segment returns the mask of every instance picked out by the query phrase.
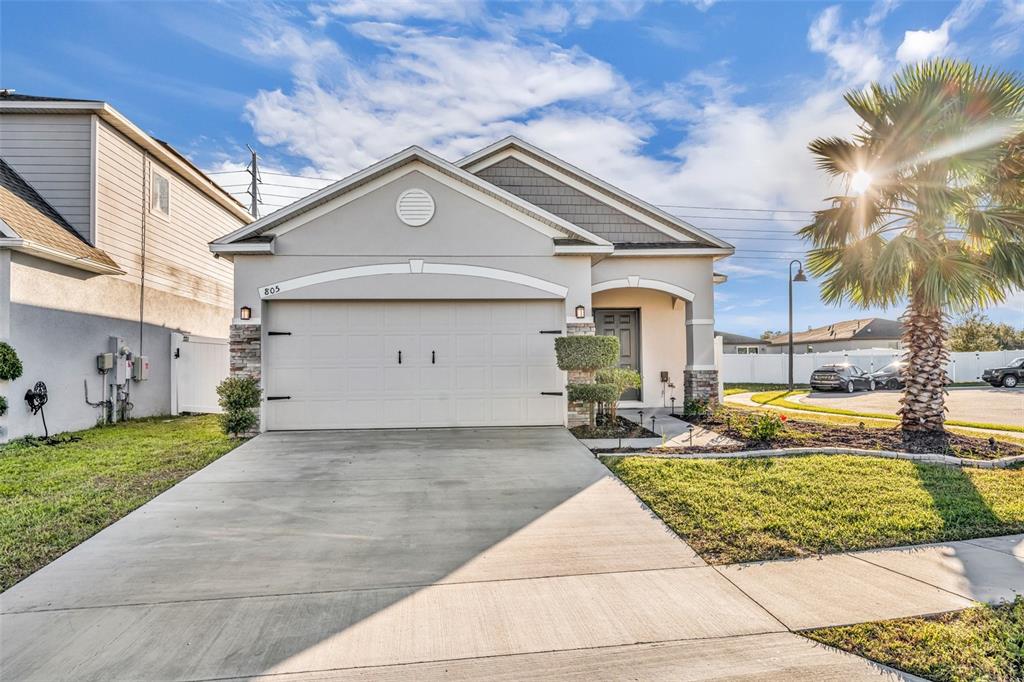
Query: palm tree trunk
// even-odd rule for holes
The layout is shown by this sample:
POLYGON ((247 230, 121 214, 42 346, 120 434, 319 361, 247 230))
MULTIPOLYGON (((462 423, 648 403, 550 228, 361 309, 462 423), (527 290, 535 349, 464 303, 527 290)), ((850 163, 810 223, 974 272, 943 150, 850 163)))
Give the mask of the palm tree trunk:
POLYGON ((899 411, 904 445, 909 452, 943 453, 948 449, 948 440, 944 427, 946 386, 949 382, 945 369, 948 359, 946 318, 942 311, 925 307, 915 295, 902 319, 904 325, 902 341, 906 351, 903 372, 904 388, 899 411))

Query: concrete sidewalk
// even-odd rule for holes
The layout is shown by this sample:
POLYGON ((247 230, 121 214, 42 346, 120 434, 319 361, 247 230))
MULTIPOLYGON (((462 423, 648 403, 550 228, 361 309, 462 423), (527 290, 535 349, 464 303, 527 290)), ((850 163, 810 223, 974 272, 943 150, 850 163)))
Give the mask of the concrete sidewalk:
POLYGON ((797 630, 930 614, 966 608, 977 602, 995 603, 1012 600, 1024 591, 1024 534, 992 538, 846 553, 807 558, 721 566, 720 572, 792 631, 797 630))

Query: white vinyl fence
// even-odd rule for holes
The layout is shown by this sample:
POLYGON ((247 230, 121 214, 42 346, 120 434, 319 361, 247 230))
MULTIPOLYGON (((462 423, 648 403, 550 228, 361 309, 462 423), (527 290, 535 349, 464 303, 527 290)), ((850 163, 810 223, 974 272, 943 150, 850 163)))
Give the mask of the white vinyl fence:
MULTIPOLYGON (((720 360, 720 376, 723 383, 786 383, 788 379, 788 353, 747 355, 723 354, 720 360)), ((894 360, 900 359, 904 351, 887 349, 867 349, 841 352, 794 354, 794 382, 804 384, 808 383, 812 371, 822 365, 847 362, 869 372, 880 369, 894 360)), ((1024 356, 1024 350, 979 352, 951 352, 947 372, 953 382, 979 382, 984 369, 1004 366, 1016 358, 1024 356)))
POLYGON ((182 413, 218 413, 222 411, 217 403, 216 386, 229 375, 229 349, 228 340, 171 333, 171 413, 175 415, 182 413))

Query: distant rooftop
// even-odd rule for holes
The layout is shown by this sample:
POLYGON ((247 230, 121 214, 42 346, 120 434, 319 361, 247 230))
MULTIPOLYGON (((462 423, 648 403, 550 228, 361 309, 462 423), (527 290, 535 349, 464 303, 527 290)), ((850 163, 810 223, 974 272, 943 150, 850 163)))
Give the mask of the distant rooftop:
MULTIPOLYGON (((849 340, 898 340, 902 333, 902 326, 900 322, 883 318, 864 318, 843 321, 801 332, 794 332, 793 341, 800 344, 849 340)), ((780 334, 773 337, 769 342, 773 345, 780 345, 788 343, 788 334, 780 334)))

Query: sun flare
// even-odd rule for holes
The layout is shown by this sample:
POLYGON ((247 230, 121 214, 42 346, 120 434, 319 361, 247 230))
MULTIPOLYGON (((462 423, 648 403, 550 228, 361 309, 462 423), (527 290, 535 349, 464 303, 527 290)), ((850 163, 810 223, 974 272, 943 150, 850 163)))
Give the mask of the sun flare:
POLYGON ((873 179, 870 173, 863 170, 859 170, 851 176, 850 188, 853 193, 860 195, 867 191, 867 189, 871 186, 873 179))

